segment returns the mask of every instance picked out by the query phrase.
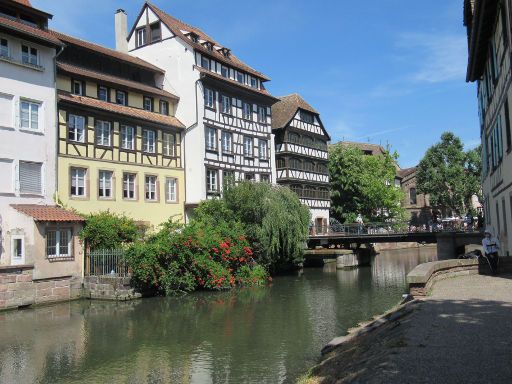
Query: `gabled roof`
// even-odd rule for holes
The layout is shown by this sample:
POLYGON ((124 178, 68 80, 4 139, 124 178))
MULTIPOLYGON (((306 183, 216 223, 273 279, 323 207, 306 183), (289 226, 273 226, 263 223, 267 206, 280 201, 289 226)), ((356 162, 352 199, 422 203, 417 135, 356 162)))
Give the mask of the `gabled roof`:
POLYGON ((107 112, 122 115, 136 119, 139 119, 158 124, 175 127, 176 128, 183 128, 185 127, 176 117, 165 115, 136 108, 112 103, 93 98, 71 94, 63 92, 58 92, 58 98, 59 102, 65 102, 86 107, 98 109, 107 112))
POLYGON ((64 44, 57 38, 47 31, 15 20, 4 16, 0 16, 0 28, 4 29, 27 36, 43 43, 44 44, 54 46, 63 46, 64 44))
POLYGON ((345 141, 341 141, 333 145, 340 145, 348 147, 355 147, 363 151, 370 151, 372 155, 385 154, 386 150, 380 145, 376 144, 357 142, 345 141))
MULTIPOLYGON (((297 113, 299 109, 309 112, 317 116, 320 121, 318 112, 298 94, 294 93, 286 96, 279 97, 279 101, 272 106, 272 129, 279 129, 287 126, 297 113)), ((321 123, 320 123, 326 135, 330 138, 329 134, 326 131, 321 123)))
POLYGON ((403 178, 404 178, 416 172, 417 168, 418 167, 412 167, 408 168, 402 169, 398 171, 398 175, 403 178))
MULTIPOLYGON (((171 16, 160 9, 151 3, 147 1, 142 9, 144 10, 147 5, 171 31, 175 35, 185 41, 195 49, 208 56, 220 62, 246 72, 266 81, 270 80, 268 77, 245 64, 230 52, 229 57, 225 57, 221 51, 226 48, 205 33, 201 30, 171 16), (198 42, 193 41, 186 36, 191 33, 196 34, 198 38, 198 42), (206 47, 201 44, 202 43, 210 42, 213 46, 211 51, 206 47)), ((135 24, 130 32, 129 37, 132 35, 135 29, 135 24)))
POLYGON ((132 64, 153 72, 164 73, 164 70, 146 61, 134 56, 124 53, 93 43, 70 36, 57 31, 51 30, 50 33, 61 41, 67 44, 77 45, 81 47, 113 58, 119 60, 132 64))
POLYGON ((83 217, 73 212, 57 206, 42 205, 32 204, 12 204, 11 207, 24 214, 34 219, 34 221, 51 222, 84 222, 85 220, 83 217))

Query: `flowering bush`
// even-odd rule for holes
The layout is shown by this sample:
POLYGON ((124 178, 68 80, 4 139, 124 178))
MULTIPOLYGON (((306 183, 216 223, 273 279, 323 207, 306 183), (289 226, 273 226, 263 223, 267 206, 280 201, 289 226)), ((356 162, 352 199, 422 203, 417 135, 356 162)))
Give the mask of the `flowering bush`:
POLYGON ((144 243, 138 243, 129 248, 126 253, 127 259, 132 270, 133 281, 141 288, 150 289, 157 293, 168 294, 182 291, 187 292, 196 289, 222 290, 231 288, 237 285, 263 285, 268 276, 266 270, 255 263, 252 257, 253 253, 239 225, 233 222, 229 225, 221 223, 215 224, 195 221, 191 224, 179 230, 167 223, 162 230, 144 243))

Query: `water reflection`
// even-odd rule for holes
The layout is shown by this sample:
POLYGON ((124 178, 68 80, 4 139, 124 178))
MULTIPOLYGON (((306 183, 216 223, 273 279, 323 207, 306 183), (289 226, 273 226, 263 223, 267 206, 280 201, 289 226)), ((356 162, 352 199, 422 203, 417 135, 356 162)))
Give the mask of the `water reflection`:
POLYGON ((387 252, 377 256, 371 268, 337 271, 331 267, 305 270, 303 274, 276 278, 272 286, 219 293, 199 293, 180 298, 157 298, 128 303, 117 303, 84 301, 0 314, 0 383, 7 383, 111 383, 272 383, 292 382, 319 359, 319 351, 326 342, 358 323, 386 310, 397 302, 405 289, 405 274, 421 259, 429 258, 415 250, 408 252, 387 252))

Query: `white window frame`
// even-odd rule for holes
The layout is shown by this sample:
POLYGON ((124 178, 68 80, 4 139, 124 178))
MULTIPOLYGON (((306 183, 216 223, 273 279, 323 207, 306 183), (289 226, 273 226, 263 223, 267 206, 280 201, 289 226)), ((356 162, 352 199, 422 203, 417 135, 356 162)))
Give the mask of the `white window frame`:
POLYGON ((154 130, 148 129, 143 129, 143 140, 142 146, 143 152, 148 153, 156 153, 156 133, 154 130))
POLYGON ((209 108, 215 109, 215 95, 213 90, 208 88, 205 88, 204 94, 204 98, 205 105, 208 109, 209 108))
POLYGON ((85 131, 86 133, 85 124, 85 117, 73 114, 69 114, 68 119, 68 140, 78 142, 85 143, 85 131), (79 123, 79 122, 82 122, 81 127, 79 123), (70 137, 73 135, 73 138, 70 137))
POLYGON ((229 78, 229 67, 222 65, 221 66, 221 76, 227 78, 229 78))
POLYGON ((145 175, 145 181, 144 185, 145 199, 147 201, 157 201, 158 199, 158 177, 155 175, 145 175))
POLYGON ((232 154, 233 152, 233 136, 231 132, 223 131, 222 130, 221 137, 221 148, 223 153, 226 154, 232 154))
POLYGON ((20 160, 18 164, 18 184, 19 191, 21 195, 35 195, 40 196, 44 194, 43 185, 44 178, 43 175, 43 163, 37 162, 26 161, 20 160), (21 180, 21 174, 20 176, 21 168, 22 164, 34 164, 39 165, 40 173, 40 178, 39 191, 22 191, 21 180))
POLYGON ((163 133, 163 154, 166 156, 176 157, 176 137, 174 133, 163 133))
POLYGON ((39 50, 36 48, 30 45, 26 44, 22 44, 21 47, 21 51, 22 63, 25 64, 29 65, 38 66, 39 64, 39 50), (27 48, 27 52, 25 54, 24 50, 25 46, 27 48), (34 53, 33 51, 35 51, 35 55, 34 53))
POLYGON ((205 56, 201 56, 201 67, 206 69, 209 70, 210 70, 211 66, 211 62, 209 58, 205 56))
POLYGON ((126 92, 122 90, 116 90, 115 94, 115 98, 116 104, 121 105, 127 106, 127 92, 126 92), (119 102, 120 98, 118 98, 118 95, 122 95, 122 102, 119 102))
POLYGON ((42 109, 42 103, 26 99, 20 98, 20 112, 19 110, 20 116, 19 123, 20 129, 24 129, 36 131, 41 131, 40 127, 40 112, 42 109), (26 119, 23 118, 24 111, 23 110, 25 104, 28 108, 27 112, 29 117, 26 119), (24 126, 24 121, 27 123, 24 126), (33 118, 35 114, 35 119, 33 118))
POLYGON ((174 203, 178 201, 177 197, 178 195, 178 189, 177 191, 178 182, 176 178, 168 177, 166 179, 166 202, 174 203))
POLYGON ((260 106, 258 106, 258 122, 262 123, 266 123, 267 121, 267 114, 266 107, 260 106))
POLYGON ((97 120, 95 122, 96 127, 95 128, 96 141, 95 139, 96 145, 101 146, 110 147, 111 145, 111 121, 97 120))
POLYGON ((137 175, 134 173, 125 172, 124 174, 123 172, 123 199, 128 200, 135 200, 137 199, 137 195, 136 193, 137 189, 136 184, 137 175), (130 195, 134 195, 132 196, 130 198, 130 195))
POLYGON ((164 100, 160 100, 159 104, 160 110, 160 114, 165 115, 169 115, 169 104, 168 102, 164 100))
POLYGON ((114 181, 113 175, 114 175, 113 171, 105 170, 99 170, 98 177, 98 198, 103 199, 111 199, 114 197, 113 190, 113 179, 114 181))
POLYGON ((237 71, 236 74, 236 81, 242 84, 244 84, 245 78, 245 74, 243 72, 237 71))
POLYGON ((230 96, 222 95, 221 96, 221 112, 224 114, 231 114, 232 112, 231 98, 230 96))
POLYGON ((254 157, 253 148, 253 137, 248 136, 244 136, 243 139, 243 152, 245 157, 254 157))
POLYGON ((78 198, 83 198, 87 197, 87 174, 88 170, 86 168, 74 167, 70 167, 70 190, 69 192, 71 197, 78 198), (79 188, 83 188, 83 193, 79 195, 79 188), (83 175, 78 174, 81 171, 83 171, 83 175), (73 188, 75 188, 75 193, 73 193, 73 188), (75 184, 75 186, 72 185, 75 184))
POLYGON ((154 108, 154 99, 149 96, 143 96, 143 109, 147 111, 153 112, 154 108), (149 104, 146 103, 150 102, 149 103, 149 104))
POLYGON ((84 96, 84 85, 82 81, 77 80, 73 80, 72 83, 72 93, 76 95, 83 96, 84 96))
POLYGON ((121 149, 132 150, 136 149, 135 148, 135 128, 131 126, 127 125, 121 125, 121 149))
POLYGON ((243 102, 243 107, 242 105, 243 113, 243 118, 247 120, 251 120, 251 122, 253 118, 252 113, 252 105, 251 103, 243 102))
POLYGON ((14 265, 21 265, 25 263, 25 240, 24 235, 11 235, 11 263, 14 265), (15 242, 17 241, 20 240, 21 242, 21 253, 20 257, 15 256, 14 252, 15 248, 15 242))
POLYGON ((146 32, 146 28, 144 27, 140 28, 139 27, 136 31, 136 46, 139 47, 146 45, 147 39, 146 32))
POLYGON ((102 101, 108 102, 109 100, 109 88, 105 86, 101 86, 101 84, 98 88, 98 99, 102 101), (105 98, 101 98, 101 91, 104 90, 105 92, 105 98))
POLYGON ((254 88, 258 88, 258 82, 257 78, 251 76, 250 85, 250 86, 254 88))
POLYGON ((218 193, 219 189, 218 180, 218 170, 216 169, 207 169, 206 172, 206 185, 207 193, 218 193))
POLYGON ((216 151, 217 149, 217 130, 216 128, 208 127, 208 125, 205 129, 205 149, 208 151, 216 151))
POLYGON ((263 160, 268 160, 269 156, 268 155, 268 142, 267 140, 259 139, 259 158, 263 160))
POLYGON ((69 258, 73 258, 73 234, 71 229, 67 228, 51 228, 46 231, 45 239, 46 241, 46 247, 45 254, 48 259, 69 258), (49 233, 55 233, 55 253, 50 255, 49 250, 48 237, 49 233), (63 232, 67 232, 68 239, 67 246, 67 253, 61 253, 61 240, 63 232))

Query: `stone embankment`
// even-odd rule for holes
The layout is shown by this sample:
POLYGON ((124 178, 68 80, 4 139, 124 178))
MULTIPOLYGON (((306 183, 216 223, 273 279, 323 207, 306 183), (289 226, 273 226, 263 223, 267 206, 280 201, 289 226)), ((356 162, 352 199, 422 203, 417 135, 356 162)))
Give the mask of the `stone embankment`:
POLYGON ((486 271, 484 266, 479 266, 473 261, 452 260, 452 267, 444 261, 437 265, 418 266, 419 270, 412 271, 410 276, 411 288, 423 284, 423 290, 419 291, 420 297, 399 307, 373 322, 352 331, 348 336, 331 342, 324 360, 299 382, 305 384, 356 383, 512 383, 512 366, 509 361, 512 354, 512 323, 510 319, 512 308, 512 276, 510 272, 512 264, 507 258, 502 261, 502 274, 495 276, 478 274, 486 271))

